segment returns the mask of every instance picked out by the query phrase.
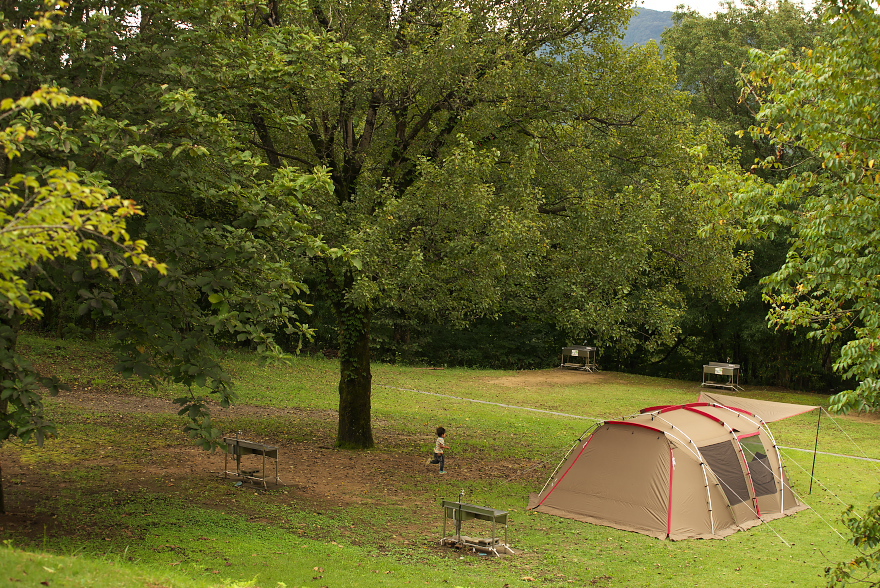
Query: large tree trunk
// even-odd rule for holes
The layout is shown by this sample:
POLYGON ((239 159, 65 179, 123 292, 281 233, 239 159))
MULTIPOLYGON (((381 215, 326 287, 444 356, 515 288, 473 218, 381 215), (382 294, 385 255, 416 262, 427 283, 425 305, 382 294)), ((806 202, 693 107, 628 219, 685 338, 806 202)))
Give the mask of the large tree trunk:
POLYGON ((337 447, 356 449, 366 449, 374 446, 371 424, 371 374, 370 335, 371 315, 369 311, 343 303, 336 308, 339 331, 340 359, 339 408, 338 434, 336 443, 337 447))

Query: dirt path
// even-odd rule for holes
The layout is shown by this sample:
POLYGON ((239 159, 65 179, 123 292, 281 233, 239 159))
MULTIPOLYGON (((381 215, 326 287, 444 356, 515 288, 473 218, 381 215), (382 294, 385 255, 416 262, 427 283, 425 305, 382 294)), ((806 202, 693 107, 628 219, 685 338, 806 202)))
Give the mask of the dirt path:
MULTIPOLYGON (((414 511, 430 513, 429 529, 436 526, 436 501, 432 495, 417 489, 437 475, 436 466, 425 465, 426 456, 416 452, 401 452, 399 446, 417 445, 420 440, 401 438, 396 432, 379 430, 378 434, 387 437, 378 449, 364 452, 333 449, 330 437, 307 442, 285 443, 249 436, 250 440, 278 446, 280 485, 269 484, 270 500, 316 511, 373 503, 398 504, 414 511)), ((69 466, 70 470, 101 472, 95 482, 95 491, 118 491, 124 494, 142 489, 165 494, 182 494, 187 487, 215 485, 232 488, 237 479, 223 479, 224 455, 219 452, 210 453, 195 447, 176 425, 163 442, 138 456, 117 455, 112 447, 100 448, 69 466)), ((71 524, 60 513, 44 512, 64 492, 75 484, 40 465, 39 450, 7 445, 0 449, 7 515, 0 515, 0 534, 26 535, 37 539, 47 532, 69 533, 71 524), (35 461, 26 455, 32 451, 35 461)), ((75 388, 59 395, 54 401, 85 412, 87 421, 94 413, 96 423, 111 414, 119 418, 136 414, 176 414, 178 407, 170 400, 120 395, 98 390, 75 388)), ((452 458, 447 479, 467 481, 505 478, 512 472, 527 470, 540 477, 532 461, 491 459, 473 455, 464 461, 452 458)), ((212 406, 215 420, 248 417, 326 420, 326 432, 335 431, 336 411, 311 411, 242 405, 226 409, 212 406)), ((226 510, 227 506, 219 500, 204 506, 226 510)), ((273 462, 269 461, 268 474, 274 474, 273 462)), ((227 468, 235 469, 231 458, 227 468)))

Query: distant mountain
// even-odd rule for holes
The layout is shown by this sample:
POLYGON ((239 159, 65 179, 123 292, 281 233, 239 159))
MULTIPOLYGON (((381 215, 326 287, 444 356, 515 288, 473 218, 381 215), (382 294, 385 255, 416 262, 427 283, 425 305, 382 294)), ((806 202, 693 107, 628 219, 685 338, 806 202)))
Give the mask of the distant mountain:
POLYGON ((658 11, 642 8, 637 10, 626 29, 624 38, 622 42, 624 46, 629 46, 637 44, 644 45, 651 39, 655 40, 659 45, 661 42, 661 35, 664 30, 672 26, 672 16, 674 13, 670 11, 658 11))

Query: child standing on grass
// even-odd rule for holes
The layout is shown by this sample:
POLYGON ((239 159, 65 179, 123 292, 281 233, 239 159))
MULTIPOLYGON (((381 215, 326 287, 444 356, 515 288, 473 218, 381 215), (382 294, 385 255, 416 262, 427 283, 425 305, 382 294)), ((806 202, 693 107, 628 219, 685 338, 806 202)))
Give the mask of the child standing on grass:
POLYGON ((436 438, 433 455, 433 459, 429 460, 428 464, 439 464, 440 469, 439 473, 444 474, 446 473, 445 466, 445 459, 444 450, 450 447, 445 444, 445 437, 446 431, 444 427, 441 426, 436 429, 437 440, 436 438))

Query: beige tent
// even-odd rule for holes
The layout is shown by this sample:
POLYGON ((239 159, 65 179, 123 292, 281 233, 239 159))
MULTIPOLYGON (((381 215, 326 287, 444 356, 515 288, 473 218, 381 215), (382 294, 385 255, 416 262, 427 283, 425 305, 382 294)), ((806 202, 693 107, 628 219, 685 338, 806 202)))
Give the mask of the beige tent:
POLYGON ((746 410, 710 403, 696 403, 680 406, 654 407, 641 414, 619 421, 607 421, 596 427, 588 437, 579 441, 540 494, 532 496, 529 508, 541 512, 675 540, 693 538, 721 538, 736 532, 805 509, 791 491, 774 439, 761 418, 746 410))

